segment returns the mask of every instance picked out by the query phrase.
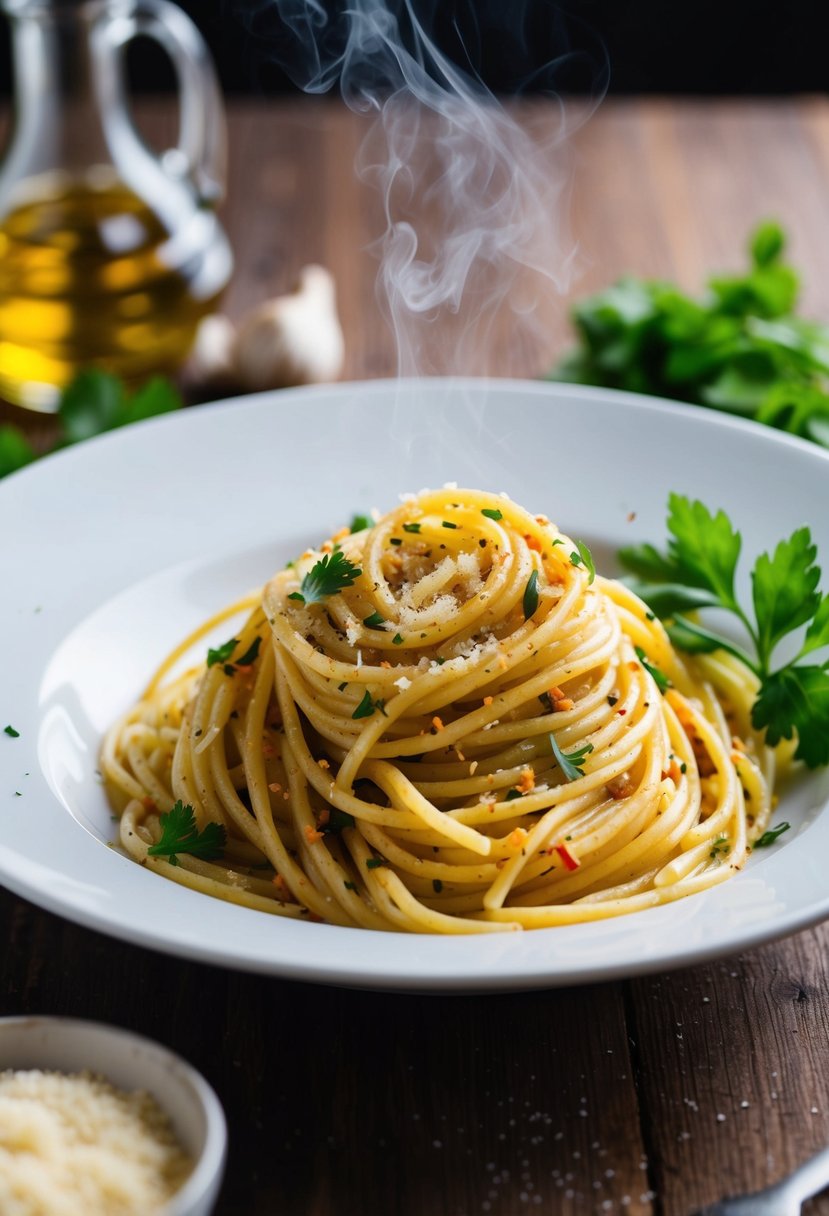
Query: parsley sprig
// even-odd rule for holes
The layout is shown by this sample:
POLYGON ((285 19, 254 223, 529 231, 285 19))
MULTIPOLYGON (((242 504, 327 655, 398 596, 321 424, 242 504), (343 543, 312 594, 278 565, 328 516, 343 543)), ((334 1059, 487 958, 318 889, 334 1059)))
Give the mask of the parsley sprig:
POLYGON ((816 564, 817 550, 807 526, 797 529, 771 552, 759 555, 751 572, 752 598, 751 609, 740 602, 735 591, 735 576, 743 540, 722 509, 714 515, 705 505, 677 494, 670 494, 667 525, 670 537, 664 554, 649 544, 624 548, 618 555, 623 565, 634 577, 633 588, 658 616, 665 620, 674 645, 690 653, 708 653, 721 648, 739 658, 760 680, 760 688, 752 710, 752 726, 765 732, 769 746, 797 735, 796 757, 812 769, 829 764, 829 660, 819 663, 801 661, 829 645, 829 596, 818 591, 821 570, 816 564), (749 641, 748 649, 706 628, 687 613, 712 607, 727 611, 739 620, 749 641), (796 655, 778 667, 772 663, 778 644, 805 624, 806 628, 796 655))
POLYGON ((200 832, 197 828, 193 807, 178 800, 169 813, 161 813, 160 820, 162 833, 160 841, 148 848, 148 854, 165 857, 171 865, 178 865, 178 853, 187 853, 205 860, 212 860, 221 856, 226 842, 226 831, 224 827, 213 822, 209 823, 200 832))
POLYGON ((352 585, 362 572, 360 568, 348 560, 339 549, 323 556, 302 579, 300 591, 291 593, 288 598, 300 601, 308 605, 321 602, 327 597, 338 593, 352 585))

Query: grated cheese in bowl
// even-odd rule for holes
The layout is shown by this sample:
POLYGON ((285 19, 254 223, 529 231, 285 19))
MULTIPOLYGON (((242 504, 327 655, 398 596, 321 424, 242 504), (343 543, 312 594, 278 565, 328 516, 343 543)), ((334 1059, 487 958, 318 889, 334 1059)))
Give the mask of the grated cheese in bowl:
POLYGON ((148 1092, 118 1090, 105 1079, 91 1073, 66 1074, 39 1070, 9 1070, 0 1073, 0 1211, 5 1216, 146 1216, 159 1211, 187 1180, 193 1164, 176 1139, 169 1119, 148 1092))
POLYGON ((0 1017, 0 1216, 210 1216, 217 1200, 226 1158, 227 1128, 219 1100, 207 1081, 186 1061, 162 1045, 125 1029, 88 1021, 60 1017, 0 1017))

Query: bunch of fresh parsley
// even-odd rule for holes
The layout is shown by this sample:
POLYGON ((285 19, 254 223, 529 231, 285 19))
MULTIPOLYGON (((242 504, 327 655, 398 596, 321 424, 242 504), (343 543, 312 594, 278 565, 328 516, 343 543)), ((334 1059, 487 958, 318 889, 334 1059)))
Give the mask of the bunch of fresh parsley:
POLYGON ((764 222, 752 233, 749 244, 750 265, 745 275, 712 277, 704 298, 696 301, 671 284, 628 277, 578 304, 571 315, 581 343, 552 374, 553 379, 611 387, 675 398, 746 416, 829 447, 829 329, 795 315, 799 286, 797 271, 783 261, 785 234, 775 222, 764 222))
MULTIPOLYGON (((98 369, 88 369, 79 373, 63 391, 57 414, 60 432, 57 448, 61 448, 131 423, 175 410, 182 405, 181 397, 171 382, 162 377, 154 377, 135 392, 129 393, 119 377, 98 369)), ((0 478, 36 460, 38 454, 23 432, 16 425, 0 425, 0 478)))
POLYGON ((735 591, 735 575, 743 541, 723 510, 714 514, 700 502, 673 493, 669 499, 668 529, 670 536, 665 553, 648 544, 621 549, 619 561, 633 575, 632 588, 666 624, 674 645, 689 653, 704 653, 722 649, 738 657, 759 678, 760 688, 752 710, 753 727, 764 732, 770 746, 797 735, 796 757, 812 768, 829 764, 829 660, 815 663, 814 655, 829 646, 829 596, 818 589, 821 572, 816 563, 817 552, 808 527, 798 528, 771 552, 759 555, 751 571, 752 607, 740 604, 735 591), (696 614, 707 608, 723 609, 738 619, 747 637, 748 650, 700 624, 696 614), (794 656, 776 667, 772 660, 780 642, 805 626, 794 656))

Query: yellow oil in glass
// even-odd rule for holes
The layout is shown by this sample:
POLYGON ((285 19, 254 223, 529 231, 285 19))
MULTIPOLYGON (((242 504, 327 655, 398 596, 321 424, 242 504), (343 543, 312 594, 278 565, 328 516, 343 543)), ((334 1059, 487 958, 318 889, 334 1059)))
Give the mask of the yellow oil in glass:
POLYGON ((204 249, 187 241, 186 234, 171 234, 161 221, 128 187, 113 183, 99 189, 81 183, 11 210, 0 224, 0 397, 25 407, 44 410, 56 409, 61 389, 80 368, 95 365, 136 383, 155 373, 173 371, 188 354, 199 320, 214 308, 219 290, 203 295, 203 282, 196 286, 204 259, 204 249))

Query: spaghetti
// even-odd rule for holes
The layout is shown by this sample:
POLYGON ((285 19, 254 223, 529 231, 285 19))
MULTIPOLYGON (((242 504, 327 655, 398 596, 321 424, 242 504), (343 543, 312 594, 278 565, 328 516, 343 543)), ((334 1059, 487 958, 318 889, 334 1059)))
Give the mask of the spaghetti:
POLYGON ((592 921, 662 904, 718 884, 738 870, 769 819, 774 758, 749 725, 755 677, 724 652, 683 660, 646 606, 621 584, 595 575, 588 549, 503 496, 450 488, 409 498, 370 528, 338 536, 274 577, 261 593, 222 615, 248 611, 244 625, 198 669, 171 679, 176 662, 221 619, 209 621, 167 660, 142 699, 108 734, 100 761, 111 798, 121 817, 120 843, 135 860, 179 883, 247 907, 346 926, 434 933, 477 933, 592 921), (197 827, 220 824, 227 834, 221 857, 156 854, 164 820, 178 800, 192 807, 197 827))

